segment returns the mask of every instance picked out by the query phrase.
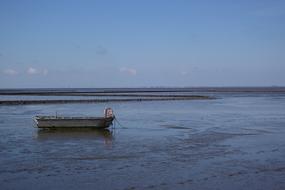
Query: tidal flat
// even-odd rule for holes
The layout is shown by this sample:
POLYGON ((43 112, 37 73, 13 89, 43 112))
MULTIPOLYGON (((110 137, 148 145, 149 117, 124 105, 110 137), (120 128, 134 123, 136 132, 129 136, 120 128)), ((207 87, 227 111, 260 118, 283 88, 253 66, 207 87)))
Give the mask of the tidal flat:
MULTIPOLYGON (((205 99, 170 101, 145 101, 81 103, 20 105, 0 105, 0 189, 7 189, 116 189, 120 190, 133 189, 254 189, 285 189, 285 90, 214 90, 196 89, 192 91, 158 92, 142 92, 147 94, 178 95, 202 95, 216 98, 205 99), (115 122, 109 129, 100 131, 93 130, 51 131, 40 130, 34 128, 33 117, 37 115, 48 115, 85 116, 94 116, 103 115, 104 107, 112 107, 119 122, 115 122)), ((10 98, 16 100, 21 100, 30 95, 18 94, 6 94, 4 98, 10 98)), ((131 93, 125 91, 119 93, 131 93)))

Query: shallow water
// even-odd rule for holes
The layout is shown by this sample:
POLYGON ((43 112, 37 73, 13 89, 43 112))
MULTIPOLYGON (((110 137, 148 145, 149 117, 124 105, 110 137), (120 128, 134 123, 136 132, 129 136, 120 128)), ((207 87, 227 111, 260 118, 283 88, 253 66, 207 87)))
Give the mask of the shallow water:
POLYGON ((217 99, 213 100, 135 102, 86 104, 37 105, 21 106, 0 106, 0 181, 1 189, 66 189, 209 189, 285 189, 285 94, 271 93, 224 93, 215 93, 217 99), (40 131, 33 127, 32 117, 36 115, 53 114, 74 116, 78 115, 83 116, 102 115, 103 109, 109 106, 113 108, 120 123, 105 131, 40 131))

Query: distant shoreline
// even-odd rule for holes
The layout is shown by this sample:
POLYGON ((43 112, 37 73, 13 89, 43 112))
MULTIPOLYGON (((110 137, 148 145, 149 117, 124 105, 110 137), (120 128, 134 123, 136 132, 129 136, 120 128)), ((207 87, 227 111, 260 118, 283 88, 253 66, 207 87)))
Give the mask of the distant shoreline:
POLYGON ((285 93, 285 87, 192 87, 178 88, 173 87, 169 88, 47 88, 13 89, 0 89, 0 95, 25 95, 48 96, 100 96, 104 95, 113 96, 119 96, 115 94, 122 93, 147 93, 172 92, 170 93, 177 92, 191 92, 195 93, 204 92, 209 92, 216 93, 214 92, 233 93, 285 93))
POLYGON ((189 100, 205 100, 214 99, 216 93, 264 93, 280 93, 285 94, 285 87, 198 87, 194 88, 88 88, 52 89, 0 89, 0 96, 20 96, 15 100, 0 100, 0 105, 20 105, 43 104, 55 104, 92 103, 115 102, 124 102, 157 101, 189 100), (26 100, 25 98, 21 98, 21 96, 38 96, 43 98, 30 99, 26 100), (45 98, 48 96, 55 96, 59 98, 53 99, 45 98), (70 99, 66 97, 69 96, 77 97, 77 99, 70 99), (86 97, 91 97, 87 99, 86 97))
POLYGON ((180 96, 182 97, 172 96, 174 97, 169 96, 170 97, 145 98, 141 98, 123 99, 88 99, 68 100, 6 100, 0 101, 0 105, 24 105, 43 104, 57 104, 84 103, 95 103, 114 102, 132 102, 151 101, 165 101, 184 100, 205 100, 214 99, 213 97, 207 96, 180 96))

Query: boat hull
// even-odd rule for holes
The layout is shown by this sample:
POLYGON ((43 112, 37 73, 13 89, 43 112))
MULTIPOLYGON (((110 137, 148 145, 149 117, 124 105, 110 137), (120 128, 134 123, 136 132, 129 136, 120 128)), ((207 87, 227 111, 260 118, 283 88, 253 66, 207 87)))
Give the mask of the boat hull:
POLYGON ((108 118, 102 117, 87 117, 89 118, 83 117, 62 117, 44 116, 37 116, 35 117, 35 121, 36 123, 38 128, 44 128, 55 129, 62 128, 60 129, 71 128, 98 128, 96 129, 108 128, 112 123, 114 118, 112 117, 108 118))

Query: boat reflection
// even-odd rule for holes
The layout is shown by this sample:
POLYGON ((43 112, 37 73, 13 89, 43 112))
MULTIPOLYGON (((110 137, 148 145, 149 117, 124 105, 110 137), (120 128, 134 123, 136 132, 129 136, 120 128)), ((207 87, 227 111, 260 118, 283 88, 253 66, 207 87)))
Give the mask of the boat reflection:
POLYGON ((114 137, 113 136, 113 131, 112 131, 108 129, 99 129, 101 130, 95 129, 67 129, 46 130, 42 129, 44 130, 38 130, 36 136, 38 140, 46 141, 53 140, 84 140, 102 140, 107 144, 111 144, 114 137))

